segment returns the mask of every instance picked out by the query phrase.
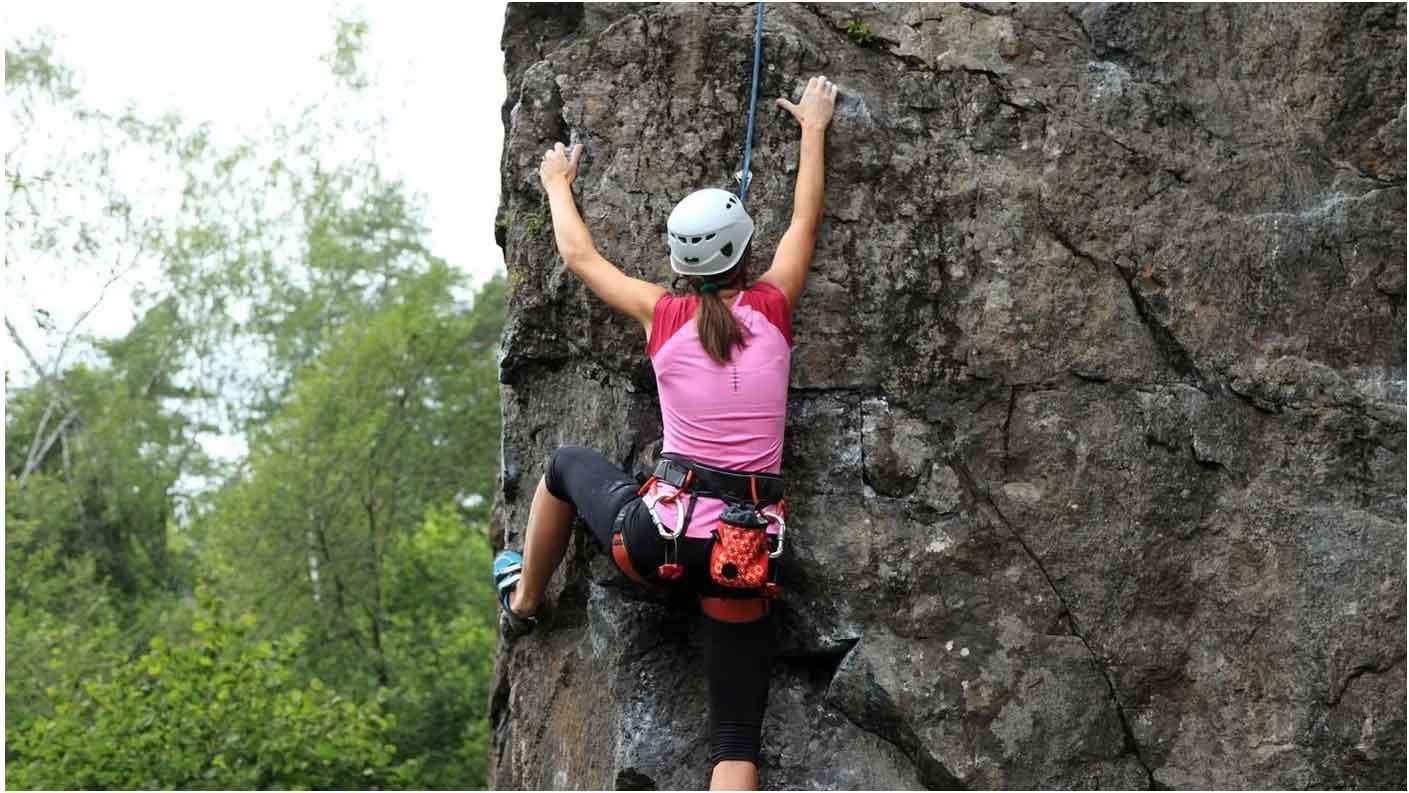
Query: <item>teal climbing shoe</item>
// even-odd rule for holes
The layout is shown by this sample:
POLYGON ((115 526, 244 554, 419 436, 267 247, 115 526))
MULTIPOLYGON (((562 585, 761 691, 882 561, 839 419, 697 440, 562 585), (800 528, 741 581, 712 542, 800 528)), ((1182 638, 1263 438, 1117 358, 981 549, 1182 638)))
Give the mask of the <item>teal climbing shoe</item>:
POLYGON ((531 631, 537 624, 537 617, 524 617, 514 613, 510 606, 510 595, 522 577, 522 557, 518 552, 503 549, 493 560, 493 580, 501 610, 501 628, 507 638, 515 638, 531 631))

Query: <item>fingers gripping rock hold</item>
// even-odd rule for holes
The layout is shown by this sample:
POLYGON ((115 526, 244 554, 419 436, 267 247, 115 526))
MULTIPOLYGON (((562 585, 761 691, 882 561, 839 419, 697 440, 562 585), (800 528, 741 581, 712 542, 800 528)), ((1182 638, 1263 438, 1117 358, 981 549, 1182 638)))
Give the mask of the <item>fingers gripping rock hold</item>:
POLYGON ((821 74, 810 79, 804 89, 798 103, 793 103, 785 97, 779 97, 776 101, 777 106, 789 112, 801 126, 808 126, 824 128, 830 123, 840 87, 821 74))

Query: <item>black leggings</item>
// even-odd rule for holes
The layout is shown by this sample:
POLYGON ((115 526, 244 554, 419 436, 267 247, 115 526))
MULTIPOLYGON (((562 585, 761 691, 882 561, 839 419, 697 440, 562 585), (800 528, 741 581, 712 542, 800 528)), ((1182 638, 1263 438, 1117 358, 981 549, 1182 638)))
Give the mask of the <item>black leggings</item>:
MULTIPOLYGON (((703 615, 702 622, 710 706, 711 765, 727 759, 758 762, 763 718, 776 639, 771 615, 750 623, 722 622, 703 615)), ((665 547, 632 478, 593 449, 569 446, 559 448, 550 459, 544 482, 550 494, 573 505, 604 549, 609 549, 616 517, 625 510, 621 525, 626 548, 634 568, 649 580, 656 581, 655 570, 664 560, 665 547)), ((708 565, 710 540, 681 537, 678 552, 686 573, 679 583, 697 592, 710 592, 708 565)))

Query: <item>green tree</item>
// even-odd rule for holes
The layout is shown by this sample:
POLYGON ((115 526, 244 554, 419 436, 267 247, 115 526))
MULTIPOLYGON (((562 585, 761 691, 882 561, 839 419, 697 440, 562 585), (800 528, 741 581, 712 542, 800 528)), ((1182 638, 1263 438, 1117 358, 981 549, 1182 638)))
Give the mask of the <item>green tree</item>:
POLYGON ((13 391, 7 416, 6 465, 12 483, 7 495, 7 511, 20 518, 30 517, 53 529, 53 536, 42 539, 58 543, 65 558, 92 557, 99 575, 131 597, 150 585, 176 589, 178 574, 168 553, 167 532, 173 509, 171 492, 180 475, 203 471, 205 461, 186 417, 168 407, 169 400, 186 397, 186 391, 171 384, 169 356, 182 345, 183 335, 168 302, 153 307, 123 339, 97 342, 96 348, 106 366, 75 365, 61 374, 13 391), (40 478, 47 480, 46 486, 33 485, 40 478))
POLYGON ((6 782, 10 788, 192 789, 361 788, 405 785, 415 769, 398 761, 395 746, 386 739, 393 723, 374 705, 346 701, 315 678, 302 683, 292 670, 303 645, 297 634, 272 641, 249 641, 246 635, 258 620, 251 614, 228 620, 220 601, 201 592, 193 623, 194 639, 173 647, 158 637, 134 663, 117 666, 109 676, 70 679, 47 692, 55 701, 52 717, 36 720, 10 734, 6 782))
POLYGON ((271 615, 270 630, 305 629, 327 663, 318 672, 347 685, 388 686, 394 677, 388 656, 387 554, 399 537, 415 532, 427 509, 446 503, 479 504, 469 511, 482 515, 497 467, 498 419, 496 350, 502 305, 502 283, 498 278, 483 287, 472 311, 457 309, 451 291, 459 276, 439 265, 426 276, 406 282, 386 296, 384 309, 359 323, 345 325, 327 350, 299 373, 282 408, 254 438, 245 473, 225 490, 202 530, 218 585, 238 604, 271 615))
MULTIPOLYGON (((499 407, 496 356, 503 315, 503 279, 493 278, 469 301, 469 283, 458 271, 429 252, 418 202, 380 168, 380 119, 367 114, 361 92, 371 83, 359 64, 368 26, 340 21, 327 62, 336 85, 317 105, 261 135, 233 143, 172 116, 148 122, 130 111, 110 115, 84 105, 81 89, 44 41, 7 50, 7 86, 18 131, 6 162, 8 273, 64 266, 102 286, 98 298, 143 276, 145 286, 131 289, 140 320, 115 340, 97 339, 84 332, 93 306, 60 323, 40 300, 6 319, 7 333, 25 354, 30 382, 7 384, 7 754, 26 785, 366 786, 466 787, 484 785, 486 688, 493 656, 484 520, 498 463, 499 407), (148 708, 147 692, 160 687, 174 709, 179 699, 262 700, 250 686, 282 686, 319 712, 388 715, 376 738, 415 747, 399 775, 303 776, 236 756, 221 741, 184 744, 182 760, 168 775, 145 776, 151 769, 129 756, 154 741, 152 727, 118 712, 148 708), (192 620, 185 602, 197 577, 237 609, 262 614, 257 624, 227 624, 221 619, 192 620), (227 679, 228 689, 201 688, 183 672, 168 687, 150 672, 200 665, 199 656, 250 671, 227 679), (207 460, 199 441, 223 433, 248 442, 249 453, 234 464, 207 460), (33 133, 61 122, 77 130, 67 150, 46 151, 33 133), (84 720, 100 725, 107 748, 45 749, 73 746, 84 720), (168 174, 175 188, 135 184, 129 173, 168 174), (329 709, 308 691, 335 688, 350 703, 329 709)), ((275 710, 263 750, 307 772, 296 750, 345 746, 382 761, 328 720, 299 720, 275 710)), ((219 708, 158 713, 193 735, 215 735, 219 708)))
POLYGON ((387 656, 395 677, 386 697, 387 709, 397 715, 394 743, 413 752, 419 763, 416 785, 430 789, 460 789, 486 786, 489 724, 487 713, 497 626, 497 612, 488 571, 492 554, 487 522, 464 523, 455 510, 443 508, 430 511, 415 532, 400 535, 389 551, 386 564, 388 625, 387 656))
POLYGON ((255 437, 244 471, 223 492, 199 530, 205 539, 203 565, 234 604, 269 615, 262 633, 305 632, 311 649, 302 673, 321 677, 353 696, 380 696, 397 719, 393 735, 419 762, 417 787, 458 789, 485 785, 488 727, 486 708, 494 647, 494 599, 486 572, 491 554, 485 519, 497 467, 498 416, 496 351, 503 308, 503 279, 488 282, 467 312, 451 296, 458 276, 444 267, 388 293, 385 308, 359 324, 344 326, 322 354, 297 374, 282 407, 255 437))

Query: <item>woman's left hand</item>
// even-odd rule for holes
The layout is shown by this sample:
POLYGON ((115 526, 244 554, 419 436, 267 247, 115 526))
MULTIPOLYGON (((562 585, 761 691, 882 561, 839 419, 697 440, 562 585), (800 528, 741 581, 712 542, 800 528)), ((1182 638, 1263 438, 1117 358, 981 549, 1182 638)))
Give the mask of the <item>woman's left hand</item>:
POLYGON ((578 164, 583 148, 581 144, 573 145, 570 154, 563 143, 556 143, 554 148, 548 150, 545 154, 540 167, 539 175, 545 190, 549 189, 556 183, 560 181, 568 186, 572 184, 577 174, 578 164))

